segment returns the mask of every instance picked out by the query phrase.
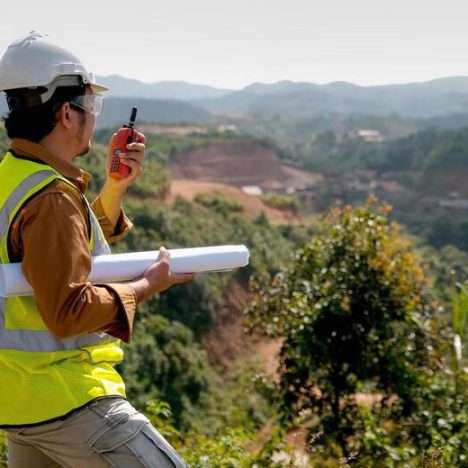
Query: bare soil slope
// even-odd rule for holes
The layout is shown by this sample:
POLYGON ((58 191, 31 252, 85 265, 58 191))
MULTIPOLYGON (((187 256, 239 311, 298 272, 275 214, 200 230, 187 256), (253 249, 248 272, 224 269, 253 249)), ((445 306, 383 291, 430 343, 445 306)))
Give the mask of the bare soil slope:
POLYGON ((233 198, 241 202, 243 206, 245 214, 250 217, 255 218, 263 212, 270 221, 281 223, 296 223, 301 219, 298 214, 288 210, 281 210, 270 207, 266 205, 258 198, 254 196, 245 194, 241 189, 220 183, 199 181, 195 180, 173 180, 167 197, 167 201, 172 202, 178 196, 191 201, 200 193, 211 193, 223 195, 233 198))
POLYGON ((261 186, 266 183, 270 186, 272 181, 277 182, 279 186, 287 178, 279 159, 275 152, 256 142, 250 141, 240 141, 236 142, 216 142, 204 146, 187 149, 176 155, 170 162, 168 166, 172 179, 185 179, 211 181, 240 187, 250 185, 257 185, 261 186))

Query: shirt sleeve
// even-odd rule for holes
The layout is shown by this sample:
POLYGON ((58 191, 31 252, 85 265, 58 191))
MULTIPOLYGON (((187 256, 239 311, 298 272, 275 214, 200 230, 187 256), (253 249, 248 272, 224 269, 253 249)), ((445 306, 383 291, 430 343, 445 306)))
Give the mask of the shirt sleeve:
POLYGON ((111 224, 111 221, 107 217, 105 213, 99 195, 91 204, 92 209, 98 220, 108 243, 112 244, 125 237, 133 226, 133 225, 122 209, 121 209, 119 217, 115 226, 111 224))
POLYGON ((88 246, 88 227, 86 211, 79 196, 64 189, 49 187, 25 206, 15 224, 17 231, 12 234, 13 240, 12 245, 22 253, 23 273, 33 288, 37 306, 44 322, 52 333, 61 339, 76 335, 93 332, 106 332, 126 342, 130 341, 131 334, 136 307, 136 296, 132 287, 124 284, 111 284, 93 285, 87 281, 91 268, 91 258, 88 246))

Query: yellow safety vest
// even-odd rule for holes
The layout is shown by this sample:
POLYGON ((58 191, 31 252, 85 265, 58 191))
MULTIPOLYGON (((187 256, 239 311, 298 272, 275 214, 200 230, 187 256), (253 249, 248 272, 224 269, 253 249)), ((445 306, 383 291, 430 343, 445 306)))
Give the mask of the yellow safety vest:
MULTIPOLYGON (((113 367, 123 359, 120 341, 104 333, 90 333, 59 340, 47 329, 38 310, 33 296, 23 297, 0 297, 0 426, 20 426, 34 424, 64 416, 96 398, 109 395, 125 395, 125 387, 122 379, 113 367)), ((8 233, 16 214, 28 200, 54 180, 59 179, 72 184, 50 166, 15 157, 8 151, 0 165, 0 263, 10 263, 8 252, 8 233)), ((99 224, 86 199, 82 196, 83 202, 88 210, 91 229, 90 251, 93 256, 110 252, 99 224)))

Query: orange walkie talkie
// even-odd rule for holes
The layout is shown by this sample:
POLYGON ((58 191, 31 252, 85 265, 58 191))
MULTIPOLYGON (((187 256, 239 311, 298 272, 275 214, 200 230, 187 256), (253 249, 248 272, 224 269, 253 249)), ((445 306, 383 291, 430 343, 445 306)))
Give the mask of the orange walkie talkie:
POLYGON ((127 165, 121 163, 120 156, 123 153, 127 153, 126 145, 135 141, 136 133, 134 127, 137 111, 137 107, 132 107, 129 123, 124 125, 116 133, 112 149, 112 157, 110 171, 110 176, 115 179, 125 179, 129 174, 131 168, 127 165))

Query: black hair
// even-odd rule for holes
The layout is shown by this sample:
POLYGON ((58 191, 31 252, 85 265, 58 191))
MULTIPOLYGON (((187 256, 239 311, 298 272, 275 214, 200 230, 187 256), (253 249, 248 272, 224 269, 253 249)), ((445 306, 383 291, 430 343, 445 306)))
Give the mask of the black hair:
MULTIPOLYGON (((69 86, 57 88, 51 98, 42 104, 26 107, 19 107, 10 111, 4 119, 5 127, 7 134, 9 138, 22 138, 36 143, 52 132, 57 122, 57 112, 63 104, 76 96, 84 95, 86 90, 86 86, 69 86)), ((7 92, 7 99, 20 101, 29 90, 20 89, 7 92)))

